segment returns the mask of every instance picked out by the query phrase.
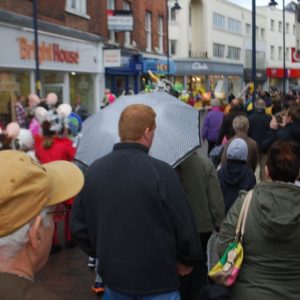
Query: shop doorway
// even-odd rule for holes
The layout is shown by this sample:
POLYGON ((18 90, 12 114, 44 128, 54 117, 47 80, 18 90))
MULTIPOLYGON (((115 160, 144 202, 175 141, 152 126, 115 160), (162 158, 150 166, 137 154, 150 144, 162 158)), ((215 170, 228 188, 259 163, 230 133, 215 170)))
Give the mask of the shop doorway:
POLYGON ((44 84, 43 87, 43 97, 46 97, 48 93, 53 93, 57 94, 59 103, 63 103, 63 94, 64 84, 44 84))

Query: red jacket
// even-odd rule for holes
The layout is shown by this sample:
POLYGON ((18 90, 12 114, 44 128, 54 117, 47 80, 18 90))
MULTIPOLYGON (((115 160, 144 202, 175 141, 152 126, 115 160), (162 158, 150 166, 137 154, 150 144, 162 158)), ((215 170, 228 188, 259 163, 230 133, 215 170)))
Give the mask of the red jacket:
POLYGON ((35 150, 36 156, 42 164, 43 163, 47 163, 53 161, 60 160, 64 160, 71 161, 73 160, 75 156, 76 150, 73 146, 73 142, 69 139, 68 138, 64 138, 54 137, 52 146, 49 148, 44 148, 43 145, 44 141, 44 137, 40 136, 36 136, 35 139, 35 150))

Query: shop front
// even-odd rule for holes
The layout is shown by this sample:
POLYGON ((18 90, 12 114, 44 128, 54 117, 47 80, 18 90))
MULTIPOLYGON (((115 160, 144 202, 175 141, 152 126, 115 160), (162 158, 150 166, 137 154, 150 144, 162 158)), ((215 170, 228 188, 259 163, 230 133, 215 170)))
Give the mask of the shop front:
MULTIPOLYGON (((268 86, 272 91, 272 89, 283 90, 283 84, 284 72, 283 68, 267 68, 266 73, 267 73, 268 81, 268 86)), ((300 88, 300 69, 296 69, 288 68, 286 70, 286 92, 290 89, 295 90, 299 90, 300 88)))
MULTIPOLYGON (((255 76, 257 87, 262 90, 266 90, 267 80, 267 74, 266 70, 258 69, 257 71, 256 69, 256 74, 255 76)), ((252 82, 252 69, 245 69, 244 72, 244 80, 246 84, 250 82, 252 82)))
POLYGON ((172 59, 168 59, 148 57, 144 57, 143 60, 143 67, 141 83, 141 89, 143 90, 152 89, 153 87, 153 83, 154 83, 156 79, 163 78, 172 79, 172 78, 175 74, 175 65, 173 60, 172 59))
MULTIPOLYGON (((39 32, 38 36, 39 46, 39 63, 41 86, 41 98, 45 97, 50 92, 57 93, 60 103, 69 103, 74 107, 78 98, 86 106, 89 112, 94 112, 99 106, 100 101, 103 90, 101 83, 104 79, 102 63, 102 43, 95 38, 94 42, 43 32, 39 32)), ((32 30, 28 28, 12 26, 10 24, 0 25, 1 44, 0 67, 0 114, 4 117, 10 114, 11 103, 17 95, 21 95, 27 98, 28 94, 35 91, 35 58, 34 35, 32 30)))
POLYGON ((124 94, 138 93, 140 90, 140 76, 142 72, 142 63, 140 55, 136 54, 132 54, 124 52, 119 49, 116 51, 105 51, 111 53, 104 55, 104 65, 109 65, 107 60, 110 59, 110 67, 105 67, 105 87, 111 90, 114 95, 118 96, 124 94), (115 63, 116 64, 112 63, 115 58, 115 63), (119 54, 115 53, 119 50, 119 54), (113 57, 113 53, 115 54, 114 58, 113 57), (119 59, 117 56, 120 55, 119 59))
POLYGON ((183 83, 184 89, 194 94, 199 93, 210 92, 213 94, 216 90, 220 93, 227 99, 228 95, 233 94, 237 97, 244 86, 243 78, 244 72, 243 65, 239 64, 230 64, 215 62, 205 60, 184 59, 180 60, 175 60, 175 74, 174 83, 183 83))

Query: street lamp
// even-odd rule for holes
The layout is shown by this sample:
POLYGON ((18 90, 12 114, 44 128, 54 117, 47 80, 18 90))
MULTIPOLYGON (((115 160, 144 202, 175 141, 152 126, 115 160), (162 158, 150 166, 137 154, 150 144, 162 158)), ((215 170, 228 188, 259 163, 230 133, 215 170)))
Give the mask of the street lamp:
POLYGON ((254 0, 252 0, 252 78, 253 86, 252 103, 254 108, 254 104, 256 95, 256 85, 257 87, 256 80, 256 1, 254 0))
POLYGON ((38 37, 38 33, 37 14, 37 0, 33 0, 33 19, 34 35, 35 55, 35 86, 36 92, 39 97, 41 96, 41 85, 40 78, 39 59, 39 54, 38 37))
MULTIPOLYGON (((169 37, 169 7, 168 2, 174 2, 170 0, 166 0, 166 4, 167 22, 167 75, 169 75, 170 71, 170 54, 169 37)), ((181 9, 182 9, 178 2, 178 0, 175 0, 174 6, 170 8, 172 9, 171 10, 176 12, 177 11, 181 9)))
MULTIPOLYGON (((285 0, 283 0, 283 95, 287 94, 286 93, 286 70, 285 53, 286 52, 285 45, 285 25, 286 27, 285 20, 285 0)), ((278 4, 275 0, 271 0, 269 4, 269 5, 271 8, 275 8, 278 4)))

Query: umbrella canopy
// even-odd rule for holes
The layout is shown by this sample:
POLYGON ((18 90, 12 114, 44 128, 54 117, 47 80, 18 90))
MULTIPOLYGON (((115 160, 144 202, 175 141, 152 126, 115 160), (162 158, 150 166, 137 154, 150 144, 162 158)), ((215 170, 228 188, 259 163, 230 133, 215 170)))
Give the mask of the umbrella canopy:
POLYGON ((176 98, 166 93, 156 93, 142 94, 120 97, 107 107, 88 118, 83 124, 82 135, 77 149, 76 160, 88 166, 92 164, 95 160, 104 156, 112 150, 115 143, 119 142, 118 129, 118 123, 121 112, 128 106, 132 104, 144 104, 153 108, 156 113, 156 129, 154 139, 149 154, 154 157, 164 161, 175 167, 190 154, 200 146, 200 127, 199 112, 192 107, 182 102, 176 98))

